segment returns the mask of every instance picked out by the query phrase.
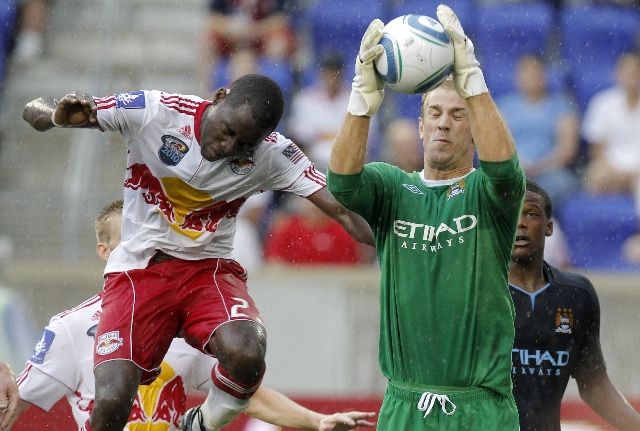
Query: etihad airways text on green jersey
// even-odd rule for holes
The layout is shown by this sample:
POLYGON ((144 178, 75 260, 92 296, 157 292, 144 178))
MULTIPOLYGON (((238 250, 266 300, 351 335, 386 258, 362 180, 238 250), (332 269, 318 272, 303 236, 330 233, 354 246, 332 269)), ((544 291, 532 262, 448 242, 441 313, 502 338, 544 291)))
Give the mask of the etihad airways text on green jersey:
POLYGON ((525 186, 524 174, 515 155, 511 160, 500 162, 481 162, 480 167, 463 177, 445 181, 423 181, 422 173, 409 174, 396 167, 382 163, 369 163, 359 175, 340 175, 329 172, 328 187, 340 202, 366 219, 374 231, 381 270, 381 315, 379 360, 382 371, 390 380, 417 384, 462 387, 484 387, 505 395, 511 393, 511 352, 514 335, 513 306, 507 285, 507 269, 525 186))

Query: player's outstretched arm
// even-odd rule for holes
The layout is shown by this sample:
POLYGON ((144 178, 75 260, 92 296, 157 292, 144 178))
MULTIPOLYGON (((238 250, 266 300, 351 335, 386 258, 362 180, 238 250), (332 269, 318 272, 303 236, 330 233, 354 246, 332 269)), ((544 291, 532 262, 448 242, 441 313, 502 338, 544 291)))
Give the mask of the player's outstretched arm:
POLYGON ((502 161, 510 159, 515 152, 515 145, 512 137, 505 123, 488 91, 480 65, 475 56, 473 42, 466 36, 458 18, 450 7, 440 4, 437 9, 437 17, 452 40, 454 47, 454 81, 459 95, 466 100, 472 133, 480 160, 489 161, 502 161))
POLYGON ((42 131, 46 131, 54 127, 64 127, 95 128, 99 127, 97 116, 97 110, 93 97, 85 93, 75 92, 66 95, 60 100, 52 98, 38 98, 26 104, 23 113, 23 119, 31 125, 35 130, 42 131))
POLYGON ((599 373, 590 373, 590 375, 585 377, 577 377, 577 382, 581 398, 598 414, 617 429, 623 431, 640 430, 640 416, 617 389, 609 378, 607 373, 604 371, 599 373))
POLYGON ((370 117, 377 112, 383 100, 384 94, 384 84, 374 71, 374 60, 384 52, 384 48, 378 43, 382 37, 382 30, 384 26, 381 20, 377 19, 370 23, 362 39, 359 53, 356 59, 355 74, 352 85, 352 89, 347 109, 348 113, 334 141, 329 163, 329 169, 333 172, 340 174, 354 174, 362 171, 365 159, 370 117))
POLYGON ((371 246, 375 246, 374 237, 370 227, 363 217, 347 209, 337 201, 333 195, 325 188, 323 188, 306 198, 326 214, 338 221, 351 237, 357 241, 371 246))
POLYGON ((8 430, 24 410, 30 406, 30 404, 20 399, 15 377, 9 365, 4 362, 0 362, 0 430, 8 430))
POLYGON ((278 426, 306 430, 329 431, 342 431, 354 429, 359 426, 368 427, 375 426, 369 419, 376 415, 372 412, 359 412, 337 413, 330 415, 324 415, 306 408, 296 403, 284 395, 272 389, 260 387, 251 399, 245 413, 264 421, 278 426))

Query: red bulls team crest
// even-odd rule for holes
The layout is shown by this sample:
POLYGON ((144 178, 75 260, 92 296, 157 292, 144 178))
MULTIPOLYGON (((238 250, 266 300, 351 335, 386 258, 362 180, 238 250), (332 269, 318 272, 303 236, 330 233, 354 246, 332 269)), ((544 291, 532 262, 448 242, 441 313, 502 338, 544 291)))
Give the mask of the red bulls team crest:
POLYGON ((230 168, 233 172, 238 175, 244 175, 248 174, 252 170, 256 163, 250 158, 246 157, 238 158, 229 161, 230 168))
POLYGON ((96 353, 100 355, 107 355, 116 351, 119 347, 123 345, 123 339, 119 335, 119 331, 112 331, 100 335, 97 342, 96 353))

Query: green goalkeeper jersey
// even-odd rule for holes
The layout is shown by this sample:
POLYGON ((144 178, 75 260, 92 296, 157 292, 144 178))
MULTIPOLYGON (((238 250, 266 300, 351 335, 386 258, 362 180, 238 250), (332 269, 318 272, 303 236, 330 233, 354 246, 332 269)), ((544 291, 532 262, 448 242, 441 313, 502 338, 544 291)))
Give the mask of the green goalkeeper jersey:
POLYGON ((389 380, 414 384, 459 387, 484 387, 505 396, 511 393, 511 352, 514 335, 514 310, 507 284, 507 270, 525 188, 525 177, 515 154, 512 159, 504 162, 480 162, 480 168, 460 178, 446 181, 422 181, 422 173, 407 173, 396 167, 383 163, 368 163, 361 173, 353 175, 328 174, 328 187, 338 201, 367 220, 375 235, 378 258, 381 268, 379 362, 383 373, 389 380))

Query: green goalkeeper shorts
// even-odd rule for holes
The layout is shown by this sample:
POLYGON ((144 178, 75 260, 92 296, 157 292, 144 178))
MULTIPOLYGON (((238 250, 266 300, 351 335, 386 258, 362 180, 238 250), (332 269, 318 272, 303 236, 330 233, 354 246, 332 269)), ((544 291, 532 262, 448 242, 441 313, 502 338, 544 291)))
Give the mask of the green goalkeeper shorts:
POLYGON ((493 391, 481 388, 460 388, 429 386, 418 386, 390 381, 379 414, 377 430, 386 431, 427 431, 432 430, 461 431, 519 431, 519 420, 517 408, 513 396, 502 396, 493 391))

